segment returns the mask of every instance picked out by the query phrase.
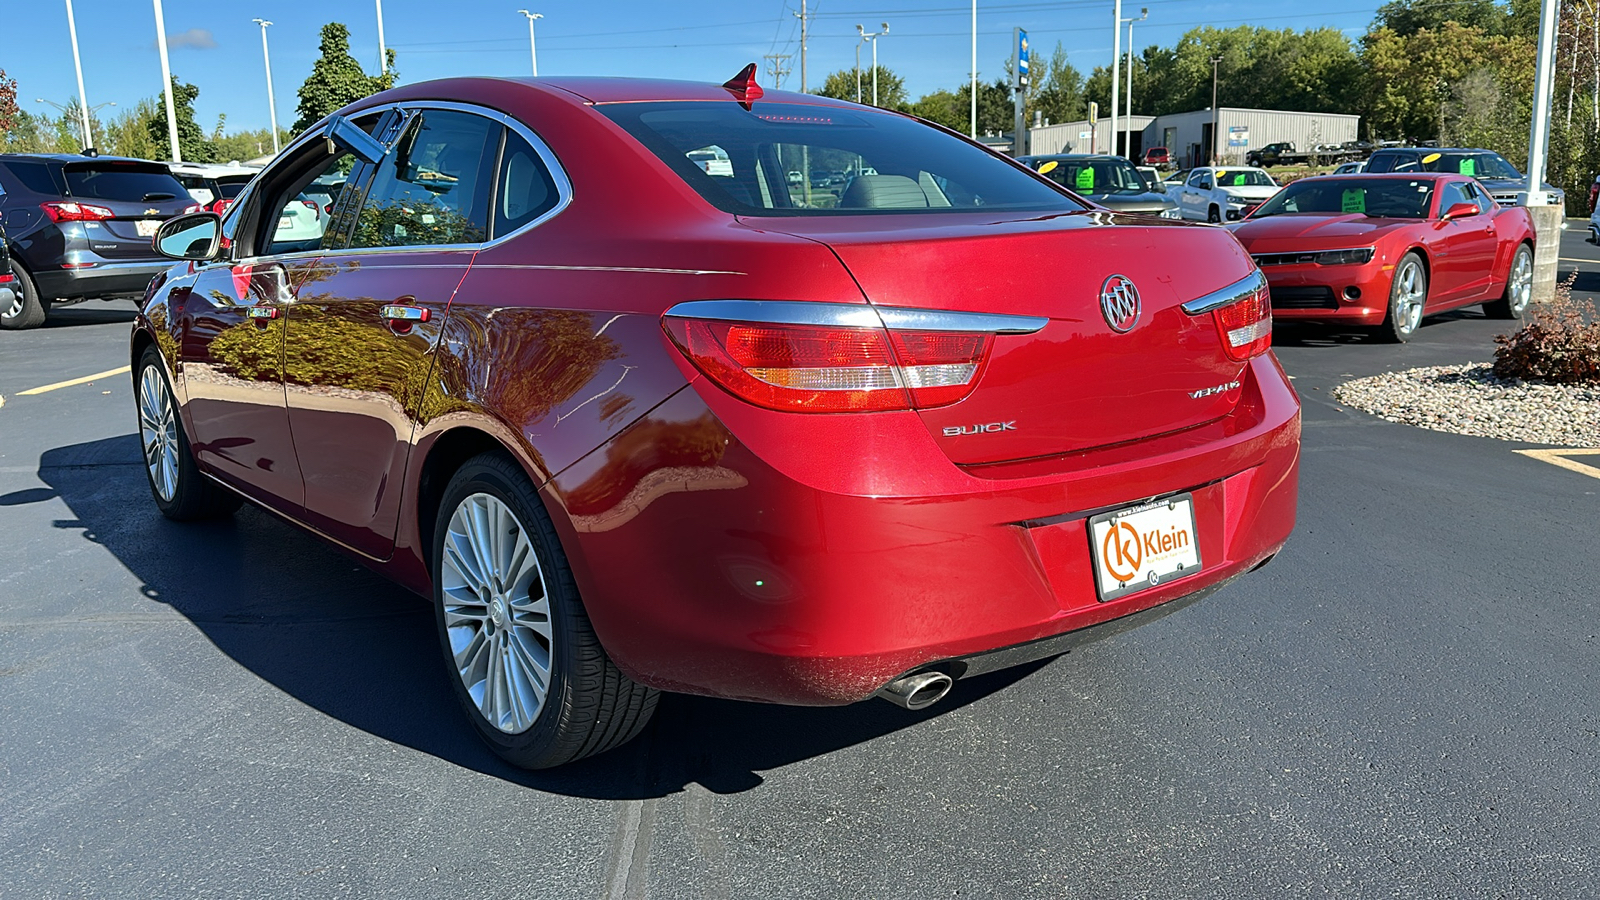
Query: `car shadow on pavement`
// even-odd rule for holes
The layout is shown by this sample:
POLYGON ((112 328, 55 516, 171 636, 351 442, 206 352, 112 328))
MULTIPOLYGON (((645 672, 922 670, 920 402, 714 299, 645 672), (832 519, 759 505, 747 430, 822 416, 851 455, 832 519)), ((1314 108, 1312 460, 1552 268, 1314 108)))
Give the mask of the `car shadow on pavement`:
MULTIPOLYGON (((1357 344, 1378 345, 1393 344, 1381 335, 1376 327, 1329 324, 1315 324, 1275 319, 1273 323, 1273 347, 1327 348, 1357 344)), ((1479 307, 1467 307, 1424 317, 1417 332, 1463 320, 1486 320, 1486 315, 1479 307)))
POLYGON ((66 328, 108 324, 131 323, 137 317, 137 309, 126 303, 109 304, 104 302, 91 300, 81 304, 61 305, 53 305, 49 311, 42 328, 66 328))
POLYGON ((0 506, 18 506, 59 497, 78 518, 54 523, 101 545, 140 580, 145 600, 165 604, 191 621, 218 649, 255 675, 301 702, 359 730, 467 768, 543 791, 599 799, 642 799, 669 795, 694 782, 717 794, 745 791, 763 784, 760 773, 881 737, 975 702, 1049 664, 1041 662, 959 682, 948 698, 932 711, 911 712, 877 700, 845 707, 799 708, 664 694, 653 723, 639 739, 611 753, 556 770, 530 773, 503 763, 480 742, 451 695, 428 603, 361 567, 322 541, 248 504, 229 521, 175 524, 159 515, 151 501, 135 434, 47 450, 39 459, 38 476, 47 486, 0 496, 0 506))

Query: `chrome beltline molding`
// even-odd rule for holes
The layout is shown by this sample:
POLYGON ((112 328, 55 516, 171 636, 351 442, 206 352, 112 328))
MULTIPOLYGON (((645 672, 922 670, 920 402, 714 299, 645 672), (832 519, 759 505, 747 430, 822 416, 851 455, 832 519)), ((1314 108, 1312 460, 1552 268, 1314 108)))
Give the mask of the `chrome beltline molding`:
POLYGON ((1030 334, 1043 329, 1050 321, 1045 317, 872 306, 863 304, 819 302, 737 300, 691 300, 677 304, 666 312, 667 316, 759 323, 850 327, 887 327, 892 329, 1009 334, 1030 334))
POLYGON ((1232 304, 1266 287, 1266 279, 1259 269, 1255 269, 1246 277, 1226 287, 1182 304, 1183 311, 1191 315, 1199 315, 1232 304))

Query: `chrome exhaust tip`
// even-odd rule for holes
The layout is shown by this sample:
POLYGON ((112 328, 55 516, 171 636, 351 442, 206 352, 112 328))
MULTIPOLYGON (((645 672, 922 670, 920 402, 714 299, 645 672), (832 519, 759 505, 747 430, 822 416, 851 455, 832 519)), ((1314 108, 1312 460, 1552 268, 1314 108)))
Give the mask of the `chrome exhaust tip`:
POLYGON ((920 710, 932 705, 945 697, 953 686, 953 679, 941 671, 922 671, 897 678, 879 690, 876 695, 908 710, 920 710))

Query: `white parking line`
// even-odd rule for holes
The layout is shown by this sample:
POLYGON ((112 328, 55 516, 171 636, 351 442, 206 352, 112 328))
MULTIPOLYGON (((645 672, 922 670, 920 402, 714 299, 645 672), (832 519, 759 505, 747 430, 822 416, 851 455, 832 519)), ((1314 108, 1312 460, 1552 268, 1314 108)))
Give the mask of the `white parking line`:
POLYGON ((1513 452, 1600 480, 1600 466, 1590 465, 1574 461, 1565 457, 1578 456, 1600 455, 1600 449, 1531 449, 1527 450, 1517 450, 1513 452))
POLYGON ((118 368, 74 379, 51 384, 18 392, 17 396, 27 396, 36 395, 68 387, 89 383, 99 379, 131 372, 131 366, 124 366, 118 368))

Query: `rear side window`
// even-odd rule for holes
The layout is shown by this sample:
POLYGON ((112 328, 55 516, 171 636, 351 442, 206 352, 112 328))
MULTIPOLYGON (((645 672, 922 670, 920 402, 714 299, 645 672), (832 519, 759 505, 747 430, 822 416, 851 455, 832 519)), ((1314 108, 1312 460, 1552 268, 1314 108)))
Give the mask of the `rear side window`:
POLYGON ((47 165, 41 162, 12 161, 0 165, 0 175, 6 175, 5 181, 20 186, 24 191, 58 197, 64 189, 55 182, 47 165))
POLYGON ((727 212, 755 216, 827 216, 884 213, 937 213, 980 209, 1064 212, 1085 209, 1070 197, 969 142, 901 115, 819 106, 757 103, 750 111, 731 101, 611 103, 597 108, 647 147, 710 203, 727 212))
POLYGON ((69 195, 77 198, 129 202, 154 202, 172 200, 187 195, 184 187, 165 167, 148 167, 136 164, 113 164, 108 165, 78 164, 67 166, 64 171, 69 195))
POLYGON ((494 205, 494 237, 501 237, 522 227, 553 209, 559 200, 556 186, 543 161, 528 141, 513 131, 507 131, 505 143, 501 156, 498 181, 499 189, 494 205))
POLYGON ((465 112, 425 110, 408 122, 395 144, 379 163, 349 247, 435 246, 484 242, 488 233, 489 187, 504 126, 483 117, 465 112))

